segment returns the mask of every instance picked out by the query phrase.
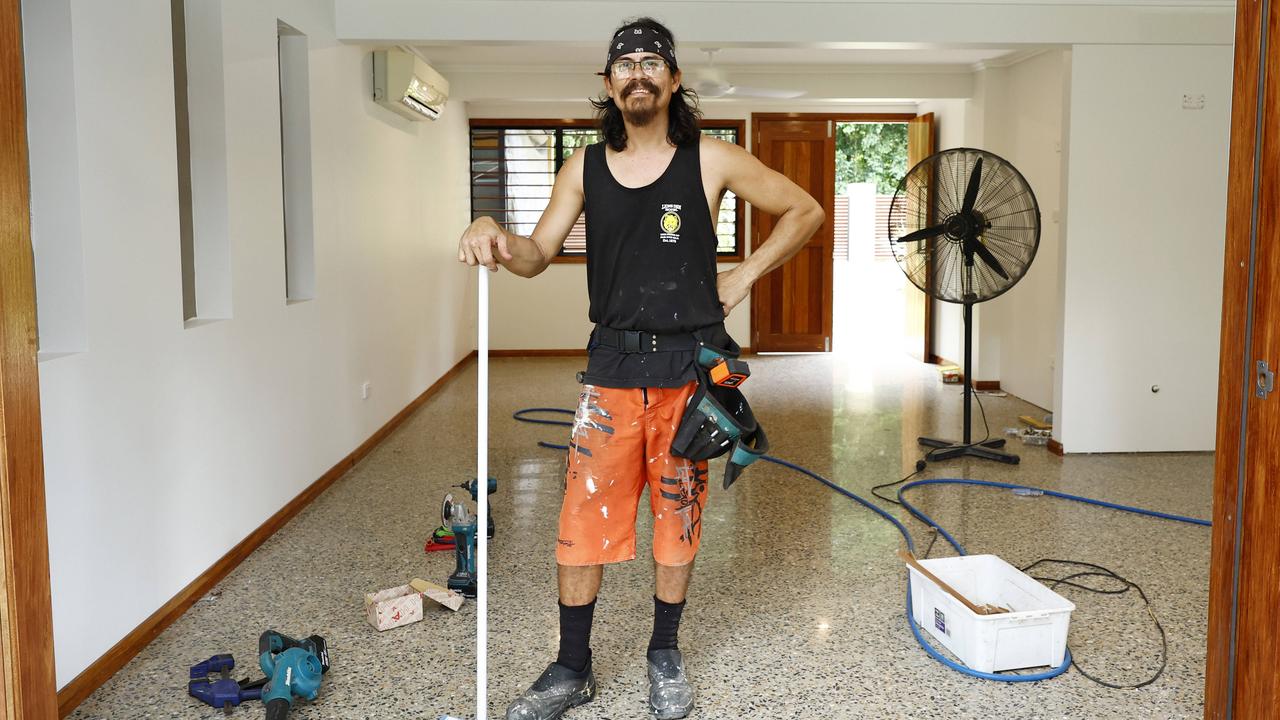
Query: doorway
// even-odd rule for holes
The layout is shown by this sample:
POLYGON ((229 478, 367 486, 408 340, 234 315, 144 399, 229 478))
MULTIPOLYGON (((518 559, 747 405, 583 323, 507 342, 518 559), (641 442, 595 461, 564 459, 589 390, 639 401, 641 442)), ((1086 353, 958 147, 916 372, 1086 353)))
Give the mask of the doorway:
POLYGON ((888 238, 888 214, 899 181, 907 171, 908 134, 906 122, 836 122, 835 127, 835 177, 833 219, 833 318, 832 353, 868 360, 888 353, 898 356, 907 339, 904 292, 919 292, 906 281, 896 262, 888 238))
MULTIPOLYGON (((892 173, 904 174, 909 166, 933 152, 933 114, 869 113, 757 113, 752 115, 752 151, 765 165, 785 175, 821 203, 828 219, 793 258, 758 281, 751 295, 751 347, 758 352, 832 352, 835 327, 836 285, 841 289, 842 322, 872 321, 856 311, 859 300, 845 296, 846 287, 837 280, 836 254, 863 253, 864 245, 849 246, 849 225, 842 226, 843 238, 837 239, 837 223, 852 217, 838 209, 837 194, 847 191, 848 180, 883 176, 883 182, 877 181, 873 196, 897 186, 892 173), (895 149, 883 158, 866 148, 854 150, 860 142, 871 148, 880 143, 896 149, 901 141, 906 143, 906 159, 891 160, 895 149), (877 173, 859 167, 877 167, 882 163, 892 163, 877 173), (837 146, 845 147, 844 160, 838 160, 837 146)), ((931 312, 922 292, 897 291, 897 306, 879 318, 879 322, 895 321, 902 330, 898 348, 906 344, 911 355, 926 362, 931 356, 931 312)), ((756 249, 772 232, 775 219, 752 208, 751 248, 756 249)), ((874 207, 865 226, 871 257, 867 262, 874 262, 874 207)), ((842 279, 851 279, 849 268, 840 268, 842 279)), ((846 329, 852 339, 859 328, 846 329)), ((881 282, 892 284, 884 272, 881 282)), ((884 302, 883 296, 877 296, 877 305, 884 302)), ((887 250, 887 238, 880 251, 887 250)))

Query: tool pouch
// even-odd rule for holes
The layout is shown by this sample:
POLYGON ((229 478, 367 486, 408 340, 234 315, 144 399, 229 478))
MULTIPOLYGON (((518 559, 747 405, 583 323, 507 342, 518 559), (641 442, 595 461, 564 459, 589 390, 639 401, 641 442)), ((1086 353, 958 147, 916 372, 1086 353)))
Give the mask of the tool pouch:
POLYGON ((708 370, 724 359, 737 359, 739 352, 736 346, 730 350, 709 345, 699 338, 696 366, 699 387, 689 401, 672 443, 670 454, 697 462, 731 453, 727 463, 723 486, 727 489, 739 476, 745 467, 768 452, 767 438, 757 422, 745 397, 737 387, 714 385, 708 375, 708 370))

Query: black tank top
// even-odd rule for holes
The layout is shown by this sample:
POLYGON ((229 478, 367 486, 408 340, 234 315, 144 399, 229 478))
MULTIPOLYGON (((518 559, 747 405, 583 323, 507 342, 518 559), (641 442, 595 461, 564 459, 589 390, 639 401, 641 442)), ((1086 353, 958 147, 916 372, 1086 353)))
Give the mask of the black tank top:
MULTIPOLYGON (((699 139, 677 148, 668 167, 658 179, 641 188, 627 188, 617 181, 608 168, 604 141, 586 149, 583 179, 586 231, 587 275, 591 322, 617 329, 669 334, 703 329, 711 342, 727 348, 733 342, 723 330, 723 314, 716 287, 716 234, 702 182, 699 139)), ((693 352, 624 353, 589 342, 589 364, 583 381, 609 387, 675 387, 694 379, 693 352)))

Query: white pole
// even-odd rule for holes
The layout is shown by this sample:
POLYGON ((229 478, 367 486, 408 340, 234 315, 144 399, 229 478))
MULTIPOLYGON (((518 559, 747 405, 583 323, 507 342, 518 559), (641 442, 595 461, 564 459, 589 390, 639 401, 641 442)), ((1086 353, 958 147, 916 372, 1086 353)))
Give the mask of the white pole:
POLYGON ((476 568, 478 576, 477 583, 476 654, 476 720, 487 720, 487 669, 486 665, 487 625, 487 524, 488 512, 487 503, 488 481, 487 456, 488 410, 489 296, 489 271, 481 264, 479 270, 478 325, 478 350, 477 461, 477 523, 476 527, 477 549, 476 568))

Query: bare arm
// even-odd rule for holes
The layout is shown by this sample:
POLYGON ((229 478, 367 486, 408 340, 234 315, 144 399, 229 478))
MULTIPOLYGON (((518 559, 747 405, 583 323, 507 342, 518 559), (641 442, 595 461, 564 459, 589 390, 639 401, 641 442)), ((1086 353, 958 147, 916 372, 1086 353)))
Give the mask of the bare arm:
POLYGON ((542 272, 559 252, 566 238, 583 211, 582 171, 584 159, 584 149, 580 148, 564 163, 556 179, 549 202, 530 238, 507 232, 493 219, 486 216, 473 221, 463 234, 459 242, 458 260, 472 266, 481 264, 496 272, 499 263, 518 276, 533 277, 542 272))
POLYGON ((726 314, 744 298, 756 281, 791 258, 813 235, 825 220, 825 213, 819 202, 785 176, 769 168, 740 146, 708 138, 702 146, 711 151, 708 155, 724 186, 761 211, 777 217, 772 233, 749 257, 733 269, 720 274, 718 281, 719 296, 726 314))

